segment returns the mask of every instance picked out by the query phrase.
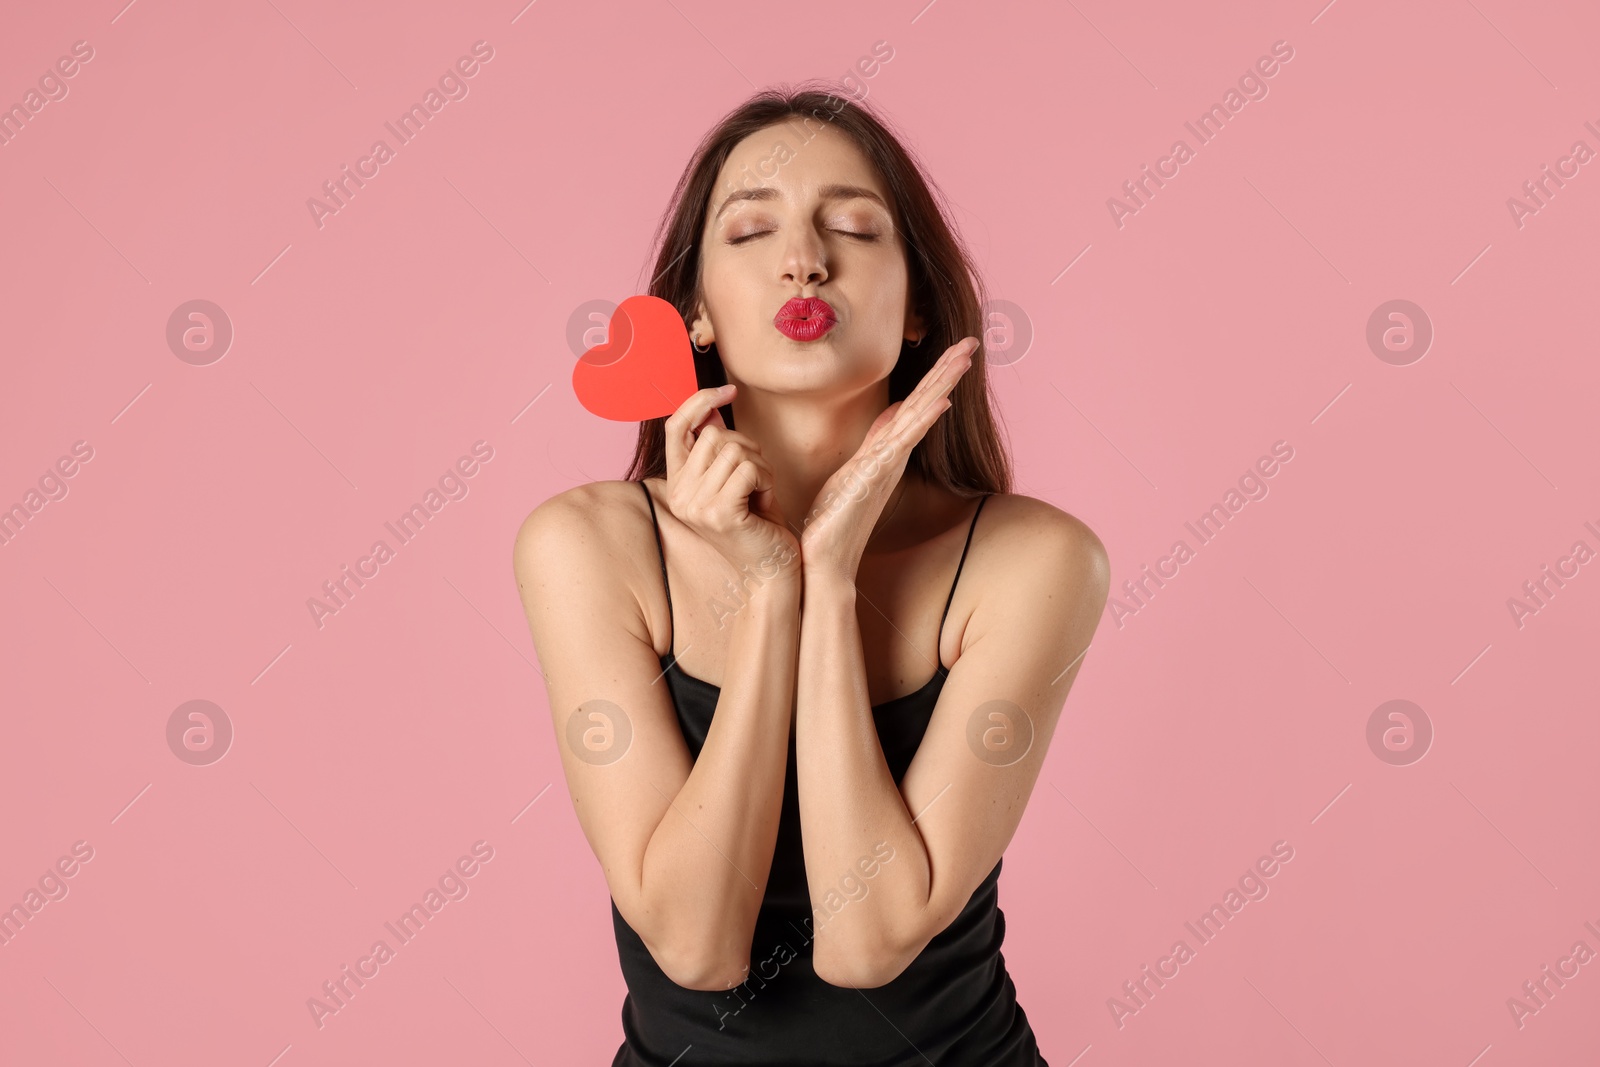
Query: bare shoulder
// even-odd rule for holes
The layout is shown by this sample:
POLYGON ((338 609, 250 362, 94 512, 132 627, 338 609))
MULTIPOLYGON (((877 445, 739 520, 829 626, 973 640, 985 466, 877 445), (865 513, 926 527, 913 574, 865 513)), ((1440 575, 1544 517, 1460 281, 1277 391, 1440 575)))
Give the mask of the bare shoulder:
POLYGON ((993 575, 1000 577, 1008 573, 1036 571, 1042 562, 1051 561, 1063 564, 1089 578, 1109 581, 1109 558, 1103 543, 1090 527, 1079 518, 1046 501, 1024 495, 996 493, 986 501, 975 539, 981 538, 989 542, 983 554, 993 575))
POLYGON ((579 484, 546 499, 525 517, 516 535, 513 550, 513 570, 526 599, 534 587, 578 597, 591 606, 618 605, 625 601, 634 601, 638 610, 629 613, 630 619, 643 611, 635 596, 642 546, 651 534, 647 506, 638 483, 620 479, 579 484))
POLYGON ((1109 557, 1101 540, 1085 522, 1049 502, 1019 494, 994 494, 985 502, 974 535, 968 566, 976 569, 978 592, 973 602, 975 631, 982 632, 992 625, 1019 625, 1030 628, 1075 629, 1100 617, 1110 590, 1109 557))
POLYGON ((515 554, 519 564, 531 552, 560 549, 611 552, 627 541, 633 520, 646 507, 636 483, 624 480, 607 480, 576 485, 552 496, 535 507, 522 522, 515 539, 515 554))

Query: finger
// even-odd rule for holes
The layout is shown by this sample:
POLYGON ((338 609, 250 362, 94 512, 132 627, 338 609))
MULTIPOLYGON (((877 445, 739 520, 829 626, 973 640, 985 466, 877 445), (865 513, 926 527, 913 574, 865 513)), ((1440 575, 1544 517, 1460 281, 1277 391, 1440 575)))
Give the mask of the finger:
POLYGON ((703 478, 725 442, 733 442, 755 453, 760 454, 760 445, 746 435, 727 428, 720 420, 720 414, 713 409, 713 414, 718 416, 715 425, 707 425, 697 436, 681 469, 698 478, 703 478))
POLYGON ((751 451, 738 444, 730 446, 730 451, 736 451, 738 455, 734 465, 735 470, 740 463, 748 462, 753 463, 757 468, 764 472, 769 482, 775 477, 775 468, 771 462, 758 451, 751 451))
POLYGON ((708 510, 722 510, 724 503, 724 490, 733 472, 740 464, 753 455, 734 442, 723 445, 716 453, 713 460, 699 480, 698 488, 694 495, 694 506, 708 510))
POLYGON ((932 402, 935 397, 948 393, 971 365, 971 359, 979 346, 978 338, 969 336, 949 347, 922 378, 907 398, 906 407, 920 409, 932 402))
POLYGON ((748 435, 728 427, 720 421, 720 412, 716 412, 719 418, 718 423, 714 426, 709 425, 701 430, 697 436, 697 444, 702 440, 708 440, 711 448, 719 448, 722 443, 730 441, 737 443, 752 452, 760 453, 762 449, 761 444, 748 435))
POLYGON ((727 425, 721 413, 720 407, 713 407, 699 423, 691 426, 690 431, 692 437, 697 440, 706 430, 714 427, 726 429, 727 425))
MULTIPOLYGON (((778 471, 771 461, 762 454, 740 449, 739 463, 749 462, 764 473, 769 486, 778 475, 778 471)), ((738 464, 734 464, 734 469, 738 470, 738 464)))
POLYGON ((922 408, 909 416, 910 420, 899 426, 894 448, 896 455, 908 455, 917 444, 924 439, 928 431, 943 413, 952 407, 953 403, 946 396, 935 396, 922 408))
POLYGON ((905 399, 891 431, 898 433, 924 419, 930 424, 948 406, 941 403, 971 366, 971 358, 979 346, 978 338, 969 336, 946 350, 905 399))
POLYGON ((728 426, 722 417, 722 408, 718 406, 707 413, 705 418, 690 427, 690 433, 698 437, 706 431, 707 427, 717 426, 728 430, 728 426))
POLYGON ((717 497, 718 504, 727 508, 749 510, 751 495, 761 492, 763 502, 769 497, 775 484, 773 472, 757 463, 753 457, 745 457, 730 472, 717 497))
MULTIPOLYGON (((904 401, 884 433, 884 438, 894 455, 904 455, 926 436, 927 432, 940 417, 953 406, 949 393, 970 364, 963 365, 958 354, 948 363, 941 359, 945 365, 942 374, 937 363, 919 386, 920 393, 916 391, 904 401)), ((949 352, 958 352, 964 345, 956 345, 949 352)), ((873 446, 881 450, 884 446, 875 441, 873 446)))
MULTIPOLYGON (((666 457, 669 475, 681 467, 693 444, 695 435, 707 420, 708 414, 715 413, 718 406, 728 403, 735 389, 731 386, 702 389, 690 395, 663 423, 666 457)), ((720 422, 720 413, 716 415, 720 422)))
POLYGON ((748 506, 752 512, 782 528, 786 528, 792 525, 783 514, 776 497, 775 482, 771 482, 758 489, 750 496, 748 506))
POLYGON ((892 423, 905 401, 895 401, 882 411, 869 429, 867 436, 870 440, 883 429, 892 423))
POLYGON ((952 387, 970 367, 972 359, 980 345, 978 338, 969 336, 949 347, 933 365, 918 386, 926 385, 928 391, 935 392, 952 387))
POLYGON ((719 408, 712 407, 699 427, 691 429, 687 454, 677 469, 680 477, 687 476, 693 479, 701 478, 714 456, 717 435, 731 432, 724 421, 719 408))

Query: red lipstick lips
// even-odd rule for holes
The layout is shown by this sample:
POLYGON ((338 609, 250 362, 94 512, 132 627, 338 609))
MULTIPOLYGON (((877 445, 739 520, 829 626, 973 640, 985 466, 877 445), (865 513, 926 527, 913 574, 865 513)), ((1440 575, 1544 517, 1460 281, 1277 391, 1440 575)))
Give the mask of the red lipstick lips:
POLYGON ((774 326, 788 338, 803 342, 816 340, 828 332, 838 321, 829 303, 819 298, 794 298, 785 303, 774 318, 774 326))

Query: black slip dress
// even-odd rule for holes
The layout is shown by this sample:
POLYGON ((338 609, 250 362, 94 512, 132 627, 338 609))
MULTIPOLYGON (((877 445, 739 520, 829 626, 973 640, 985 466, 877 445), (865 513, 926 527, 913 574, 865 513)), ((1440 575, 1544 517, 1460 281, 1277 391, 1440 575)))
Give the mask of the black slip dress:
MULTIPOLYGON (((932 939, 904 972, 884 986, 861 990, 831 986, 812 970, 813 913, 804 864, 798 800, 795 740, 791 734, 780 819, 769 878, 755 928, 746 982, 726 991, 691 990, 670 980, 611 902, 620 965, 628 988, 622 1011, 624 1038, 611 1067, 928 1067, 1047 1067, 1000 953, 1005 927, 996 892, 1002 862, 997 862, 950 926, 932 939)), ((948 671, 940 664, 923 688, 871 708, 886 761, 898 786, 920 743, 948 671)), ((691 758, 697 758, 706 738, 721 689, 686 673, 676 662, 674 648, 660 661, 691 758)), ((984 500, 979 500, 940 624, 941 633, 984 500)), ((671 618, 670 588, 653 498, 641 480, 649 503, 671 618)))
MULTIPOLYGON (((1047 1067, 999 951, 1005 936, 1005 915, 998 905, 999 861, 957 916, 895 980, 874 989, 844 989, 820 980, 811 966, 813 923, 802 845, 794 737, 792 733, 773 862, 750 950, 750 975, 732 990, 692 990, 669 979, 611 901, 611 916, 628 997, 622 1003, 622 1043, 612 1067, 822 1067, 845 1064, 878 1067, 1047 1067)), ((898 785, 921 742, 947 674, 941 663, 925 686, 871 709, 888 767, 898 785)), ((691 759, 700 755, 721 689, 678 668, 675 643, 660 662, 691 759)), ((979 500, 938 626, 941 634, 984 503, 979 500)), ((656 509, 649 487, 640 483, 650 507, 670 620, 672 598, 656 509)))

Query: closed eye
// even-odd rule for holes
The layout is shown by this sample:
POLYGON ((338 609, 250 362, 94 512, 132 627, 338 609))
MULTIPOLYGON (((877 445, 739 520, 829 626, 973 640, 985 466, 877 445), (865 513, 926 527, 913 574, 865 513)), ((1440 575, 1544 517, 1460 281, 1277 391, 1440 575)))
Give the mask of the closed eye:
MULTIPOLYGON (((879 235, 875 234, 841 230, 834 230, 833 232, 852 237, 868 242, 879 240, 879 235)), ((760 236, 764 236, 774 231, 757 231, 757 232, 730 239, 726 242, 731 245, 738 245, 760 236)))

